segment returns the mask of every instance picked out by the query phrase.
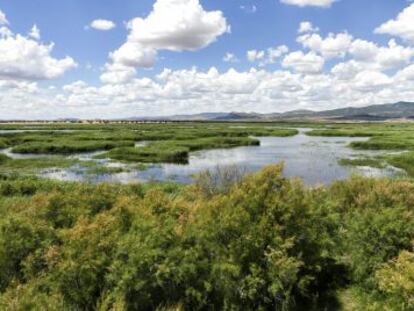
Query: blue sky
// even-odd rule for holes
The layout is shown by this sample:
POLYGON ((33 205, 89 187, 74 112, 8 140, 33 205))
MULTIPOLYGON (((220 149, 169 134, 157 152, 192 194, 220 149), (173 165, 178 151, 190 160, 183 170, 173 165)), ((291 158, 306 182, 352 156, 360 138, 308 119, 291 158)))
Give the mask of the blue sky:
POLYGON ((387 102, 393 99, 412 100, 412 80, 414 48, 414 4, 406 0, 159 0, 73 0, 67 1, 45 0, 0 0, 0 10, 5 16, 1 26, 12 34, 1 34, 0 43, 0 118, 113 117, 218 111, 243 111, 274 112, 295 109, 326 109, 347 106, 360 106, 387 102), (97 20, 111 22, 116 26, 111 29, 94 28, 92 22, 97 20), (34 24, 40 31, 40 37, 28 35, 34 24), (24 54, 26 46, 30 46, 34 51, 24 54), (270 48, 275 53, 273 59, 269 58, 270 48), (1 56, 1 52, 9 52, 12 56, 1 56), (189 9, 184 17, 181 8, 189 9), (301 23, 306 27, 298 34, 301 23), (397 80, 401 88, 395 88, 397 80))

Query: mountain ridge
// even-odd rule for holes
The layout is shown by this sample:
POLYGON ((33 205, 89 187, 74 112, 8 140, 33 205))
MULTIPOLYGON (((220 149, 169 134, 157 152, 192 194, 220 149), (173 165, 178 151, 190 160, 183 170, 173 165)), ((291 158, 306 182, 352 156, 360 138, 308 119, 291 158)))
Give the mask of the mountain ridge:
POLYGON ((402 101, 394 103, 369 105, 364 107, 349 107, 334 109, 319 111, 308 110, 304 109, 300 110, 296 110, 280 113, 272 113, 264 114, 253 112, 211 112, 195 114, 182 115, 175 115, 163 117, 143 117, 129 118, 129 120, 155 120, 178 121, 264 121, 299 119, 316 119, 339 120, 344 120, 381 121, 391 119, 414 119, 414 102, 409 102, 402 101))

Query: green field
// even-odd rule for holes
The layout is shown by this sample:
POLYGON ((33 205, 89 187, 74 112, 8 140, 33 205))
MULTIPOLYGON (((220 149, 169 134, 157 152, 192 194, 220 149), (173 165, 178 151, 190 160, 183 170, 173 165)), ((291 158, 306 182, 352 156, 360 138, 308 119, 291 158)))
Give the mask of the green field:
POLYGON ((297 128, 311 128, 307 135, 338 137, 370 137, 367 141, 353 142, 350 147, 360 150, 383 150, 383 154, 371 158, 341 159, 341 165, 381 167, 391 165, 405 170, 410 177, 414 176, 414 124, 383 123, 359 124, 226 123, 112 124, 101 125, 82 124, 1 125, 0 130, 41 129, 41 132, 0 133, 0 146, 22 155, 37 154, 43 157, 14 159, 0 153, 0 310, 301 310, 414 310, 414 181, 409 177, 403 179, 354 177, 325 186, 306 187, 301 180, 283 177, 283 165, 271 165, 258 172, 247 175, 235 168, 223 168, 200 174, 191 185, 185 185, 169 182, 120 184, 53 181, 37 177, 38 170, 51 167, 81 166, 95 173, 105 169, 117 172, 123 168, 103 168, 95 160, 84 161, 68 156, 77 152, 100 152, 96 157, 113 159, 129 165, 144 166, 150 163, 187 163, 190 151, 257 145, 259 136, 292 136, 298 133, 297 128), (144 141, 146 145, 135 147, 135 143, 144 141))

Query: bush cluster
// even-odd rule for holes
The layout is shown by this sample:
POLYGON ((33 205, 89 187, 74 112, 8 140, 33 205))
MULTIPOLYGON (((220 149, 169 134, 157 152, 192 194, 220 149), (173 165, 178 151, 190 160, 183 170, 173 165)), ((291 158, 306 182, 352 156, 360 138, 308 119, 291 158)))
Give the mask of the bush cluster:
POLYGON ((360 306, 359 310, 374 310, 370 301, 375 301, 379 310, 412 310, 414 303, 414 254, 412 250, 414 223, 414 182, 407 181, 356 177, 326 187, 306 188, 301 181, 283 177, 281 165, 268 167, 257 173, 242 177, 233 171, 205 174, 193 185, 182 187, 173 184, 149 185, 124 185, 60 183, 38 179, 4 178, 0 179, 0 309, 10 310, 334 310, 341 307, 341 292, 354 288, 353 303, 360 306))

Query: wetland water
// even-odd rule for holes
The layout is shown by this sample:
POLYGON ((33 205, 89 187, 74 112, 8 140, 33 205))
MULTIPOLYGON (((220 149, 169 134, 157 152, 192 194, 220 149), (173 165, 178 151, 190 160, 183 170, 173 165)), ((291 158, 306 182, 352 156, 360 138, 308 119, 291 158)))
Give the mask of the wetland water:
POLYGON ((338 165, 338 159, 366 156, 373 156, 380 153, 371 151, 356 151, 346 146, 351 142, 365 140, 367 138, 321 137, 306 136, 303 129, 299 134, 293 137, 257 137, 261 142, 260 146, 239 147, 230 149, 221 149, 193 152, 190 156, 188 165, 169 164, 157 164, 144 169, 137 169, 132 166, 128 169, 128 165, 107 160, 99 160, 101 164, 111 167, 125 167, 128 171, 111 174, 98 174, 92 175, 84 173, 77 168, 45 170, 41 175, 49 178, 62 180, 77 181, 87 180, 93 182, 118 182, 125 183, 137 181, 159 181, 172 180, 184 183, 191 183, 193 175, 206 170, 213 170, 221 166, 238 166, 248 172, 259 171, 263 166, 285 161, 285 175, 289 177, 301 177, 307 185, 328 184, 336 180, 344 179, 355 173, 367 176, 380 177, 386 176, 391 177, 402 173, 399 169, 388 167, 382 169, 365 167, 350 167, 338 165))

